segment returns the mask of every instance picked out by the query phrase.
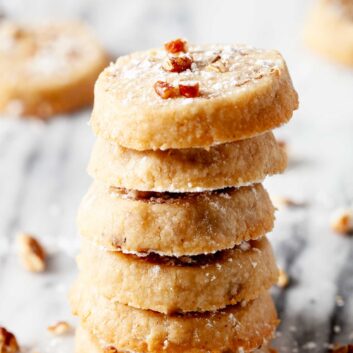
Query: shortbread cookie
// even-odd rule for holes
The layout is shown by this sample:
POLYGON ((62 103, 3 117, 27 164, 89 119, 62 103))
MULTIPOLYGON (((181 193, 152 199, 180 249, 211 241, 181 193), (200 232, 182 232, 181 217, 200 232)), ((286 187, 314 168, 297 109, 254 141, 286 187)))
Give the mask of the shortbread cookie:
POLYGON ((154 252, 162 255, 177 256, 205 254, 232 248, 243 241, 258 239, 266 233, 272 230, 274 222, 274 208, 267 193, 261 184, 236 189, 232 188, 209 192, 183 194, 139 192, 108 187, 100 183, 94 182, 83 199, 79 208, 78 217, 78 225, 80 233, 87 239, 110 250, 121 250, 128 253, 134 252, 145 253, 154 252))
POLYGON ((1 70, 0 83, 0 112, 12 115, 35 116, 45 118, 57 113, 64 113, 69 112, 92 103, 93 99, 93 85, 99 74, 108 63, 107 55, 97 41, 85 26, 79 23, 63 23, 35 25, 20 25, 4 20, 0 25, 0 66, 1 70))
POLYGON ((116 144, 112 144, 102 139, 98 139, 94 147, 88 169, 90 176, 112 186, 143 191, 172 192, 197 192, 228 187, 238 187, 262 181, 266 176, 283 172, 287 164, 286 154, 276 141, 274 135, 270 132, 253 138, 212 147, 208 150, 204 149, 192 149, 157 151, 137 151, 120 147, 116 144))
POLYGON ((214 311, 239 302, 253 300, 277 282, 278 272, 270 243, 264 238, 258 241, 244 242, 238 247, 213 254, 188 257, 164 257, 154 254, 142 257, 115 252, 107 251, 87 242, 83 242, 78 261, 80 273, 80 281, 87 287, 99 288, 99 292, 111 300, 137 308, 146 309, 168 314, 177 312, 206 311, 214 311))
POLYGON ((285 63, 282 57, 277 51, 257 49, 242 45, 205 45, 203 46, 190 46, 186 54, 170 54, 164 49, 158 49, 136 53, 121 57, 101 74, 95 87, 95 100, 91 123, 96 134, 125 147, 138 150, 174 149, 204 147, 230 142, 254 136, 277 127, 287 122, 298 105, 297 94, 294 89, 285 63), (200 94, 197 98, 179 97, 164 99, 155 92, 157 82, 170 88, 172 93, 179 87, 199 86, 200 94), (171 60, 181 60, 185 63, 173 70, 171 60))
POLYGON ((166 353, 182 353, 235 352, 242 349, 246 352, 251 352, 269 341, 274 334, 278 321, 276 311, 271 296, 266 293, 257 299, 246 304, 230 306, 223 310, 209 313, 195 313, 171 315, 170 316, 151 311, 138 309, 110 301, 103 296, 99 296, 93 287, 87 288, 76 286, 71 292, 70 300, 73 313, 79 317, 81 325, 87 330, 108 344, 113 346, 120 351, 132 351, 150 353, 158 353, 162 351, 166 353))
MULTIPOLYGON (((75 348, 75 353, 123 353, 121 350, 120 352, 113 346, 109 345, 101 340, 99 340, 90 333, 83 328, 79 326, 76 331, 75 348)), ((253 352, 254 353, 271 353, 271 350, 265 346, 253 352)))
POLYGON ((305 34, 308 45, 323 55, 342 64, 353 66, 353 0, 319 0, 317 4, 314 8, 308 22, 305 34))

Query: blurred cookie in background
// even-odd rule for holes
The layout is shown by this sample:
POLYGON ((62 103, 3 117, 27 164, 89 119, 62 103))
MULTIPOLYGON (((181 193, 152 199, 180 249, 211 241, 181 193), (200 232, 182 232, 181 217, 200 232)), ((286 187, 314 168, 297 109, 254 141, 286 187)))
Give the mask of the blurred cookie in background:
POLYGON ((305 32, 305 38, 308 45, 324 56, 332 60, 346 65, 353 66, 353 0, 319 0, 313 10, 309 18, 305 32))
POLYGON ((16 116, 27 116, 45 119, 60 113, 68 113, 91 104, 93 100, 93 89, 95 81, 99 74, 108 63, 108 55, 89 29, 81 23, 75 22, 50 23, 34 25, 21 25, 4 19, 0 24, 0 111, 3 115, 16 116))

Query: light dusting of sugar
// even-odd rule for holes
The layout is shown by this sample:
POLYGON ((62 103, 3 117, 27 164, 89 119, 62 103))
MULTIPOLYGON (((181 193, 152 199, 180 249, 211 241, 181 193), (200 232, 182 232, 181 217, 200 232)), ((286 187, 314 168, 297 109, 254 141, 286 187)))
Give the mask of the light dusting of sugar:
POLYGON ((175 104, 188 104, 203 99, 207 99, 230 95, 242 90, 242 86, 273 74, 273 72, 280 69, 283 64, 283 60, 277 52, 257 49, 243 45, 226 46, 216 45, 209 46, 190 46, 189 53, 193 59, 192 68, 179 73, 168 72, 163 69, 163 63, 168 57, 168 53, 162 49, 142 53, 138 53, 119 58, 116 63, 105 70, 104 79, 104 89, 118 94, 121 104, 126 105, 139 103, 153 106, 175 104), (196 98, 188 98, 182 97, 162 100, 154 91, 153 86, 159 79, 175 86, 186 81, 197 81, 200 85, 201 96, 196 98))
POLYGON ((101 54, 96 44, 89 34, 87 34, 85 29, 71 24, 61 25, 45 24, 33 26, 20 26, 9 21, 4 21, 0 26, 0 51, 5 54, 3 58, 5 63, 11 64, 13 60, 17 60, 16 64, 19 72, 30 77, 35 79, 44 77, 61 76, 66 75, 76 72, 90 62, 95 62, 101 54))
POLYGON ((239 248, 243 251, 248 251, 251 247, 250 243, 245 241, 243 241, 239 246, 239 248))

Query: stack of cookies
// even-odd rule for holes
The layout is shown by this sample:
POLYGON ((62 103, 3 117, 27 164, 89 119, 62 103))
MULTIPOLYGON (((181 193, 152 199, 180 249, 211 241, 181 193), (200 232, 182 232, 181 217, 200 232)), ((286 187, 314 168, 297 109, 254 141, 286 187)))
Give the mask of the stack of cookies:
POLYGON ((277 268, 270 244, 264 235, 273 228, 274 208, 261 182, 266 176, 282 172, 286 166, 286 156, 270 130, 287 122, 299 103, 284 61, 278 52, 236 45, 189 46, 181 39, 164 44, 163 48, 121 57, 100 75, 95 88, 95 102, 91 123, 97 138, 89 165, 89 173, 95 180, 80 206, 78 221, 83 243, 78 260, 80 276, 71 293, 71 304, 74 314, 80 318, 80 327, 77 334, 77 352, 186 352, 193 353, 266 351, 266 343, 273 337, 278 321, 275 308, 268 290, 277 280, 277 268))

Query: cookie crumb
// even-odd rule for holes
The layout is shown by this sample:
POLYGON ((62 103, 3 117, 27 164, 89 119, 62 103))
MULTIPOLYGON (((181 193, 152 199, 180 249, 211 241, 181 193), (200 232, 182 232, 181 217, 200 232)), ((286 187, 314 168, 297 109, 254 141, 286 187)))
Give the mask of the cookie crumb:
POLYGON ((339 295, 337 295, 335 299, 336 305, 339 307, 343 307, 345 303, 343 298, 339 295))
POLYGON ((47 328, 50 333, 57 336, 63 335, 67 333, 71 330, 71 325, 68 323, 64 321, 60 321, 52 325, 48 326, 48 328, 47 328))
POLYGON ((353 233, 353 213, 352 209, 338 209, 332 214, 331 221, 331 228, 334 232, 345 235, 349 235, 353 233))
POLYGON ((283 269, 279 268, 279 275, 277 283, 277 286, 281 288, 285 288, 288 287, 289 283, 289 279, 288 275, 283 269))
POLYGON ((0 327, 0 353, 18 353, 20 350, 16 337, 11 332, 7 331, 4 327, 0 327))
POLYGON ((18 237, 19 254, 22 264, 27 271, 32 272, 43 272, 46 268, 46 253, 43 247, 37 239, 33 236, 29 234, 25 233, 21 233, 18 237))

